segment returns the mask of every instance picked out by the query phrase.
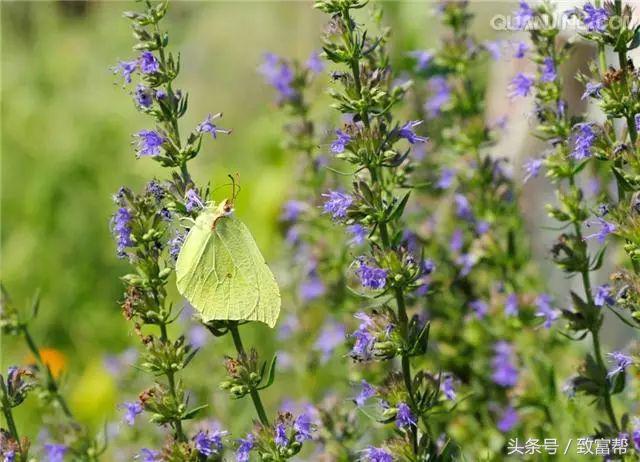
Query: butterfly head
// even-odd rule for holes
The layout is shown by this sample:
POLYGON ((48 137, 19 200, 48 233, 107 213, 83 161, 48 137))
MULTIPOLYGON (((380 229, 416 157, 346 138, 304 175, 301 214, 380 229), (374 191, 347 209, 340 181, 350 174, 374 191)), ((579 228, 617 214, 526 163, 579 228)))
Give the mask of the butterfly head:
POLYGON ((215 206, 215 216, 221 217, 230 216, 234 211, 234 206, 233 201, 229 199, 226 199, 221 202, 215 206))

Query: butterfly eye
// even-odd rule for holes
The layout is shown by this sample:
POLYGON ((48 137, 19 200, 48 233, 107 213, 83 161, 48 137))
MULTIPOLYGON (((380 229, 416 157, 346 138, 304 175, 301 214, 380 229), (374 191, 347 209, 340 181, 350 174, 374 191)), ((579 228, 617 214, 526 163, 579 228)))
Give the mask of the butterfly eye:
POLYGON ((225 213, 228 213, 232 211, 232 206, 228 203, 226 203, 223 209, 225 213))

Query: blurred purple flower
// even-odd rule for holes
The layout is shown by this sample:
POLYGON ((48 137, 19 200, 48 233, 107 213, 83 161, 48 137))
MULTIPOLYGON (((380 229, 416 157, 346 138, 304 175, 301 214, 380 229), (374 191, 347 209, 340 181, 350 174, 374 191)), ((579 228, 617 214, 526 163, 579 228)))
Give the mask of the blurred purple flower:
POLYGON ((505 304, 504 311, 506 316, 514 316, 518 314, 518 297, 516 293, 510 293, 507 297, 505 304))
POLYGON ((455 179, 456 173, 455 169, 445 168, 440 172, 440 177, 435 186, 439 189, 448 189, 452 184, 455 179))
POLYGON ((419 72, 419 71, 423 71, 427 70, 432 61, 434 57, 433 53, 423 50, 417 50, 415 51, 411 51, 407 54, 416 60, 415 70, 419 72))
POLYGON ((608 284, 598 286, 595 290, 594 299, 594 305, 601 307, 607 305, 611 306, 615 304, 616 300, 612 295, 612 287, 608 284))
POLYGON ((545 57, 543 60, 542 66, 541 81, 547 83, 553 82, 556 78, 557 74, 555 64, 553 58, 549 57, 545 57))
POLYGON ((501 432, 505 433, 509 431, 518 424, 519 420, 519 416, 516 410, 512 406, 508 406, 503 410, 501 414, 498 422, 497 427, 501 432))
POLYGON ((45 444, 44 448, 47 459, 48 462, 63 462, 64 457, 68 451, 69 448, 65 445, 61 444, 56 444, 50 443, 52 444, 45 444))
POLYGON ((545 320, 543 326, 548 329, 553 323, 555 321, 559 318, 559 314, 558 310, 554 309, 552 305, 552 299, 550 295, 544 293, 539 295, 536 299, 536 303, 537 309, 535 315, 539 317, 543 317, 545 320))
POLYGON ((573 127, 572 142, 573 146, 571 155, 575 160, 580 161, 592 156, 592 147, 597 138, 597 134, 594 130, 594 124, 585 122, 577 124, 573 127))
POLYGON ((346 145, 351 142, 351 136, 345 132, 337 128, 335 132, 337 137, 331 144, 331 152, 338 154, 344 152, 346 145))
POLYGON ((129 426, 133 426, 135 422, 136 417, 143 412, 142 404, 138 401, 133 402, 126 402, 121 405, 121 408, 125 410, 124 414, 123 419, 129 426))
POLYGON ((361 389, 359 393, 354 400, 357 406, 360 407, 364 406, 364 405, 368 399, 376 395, 377 393, 376 389, 365 380, 361 380, 361 389))
POLYGON ((306 65, 307 69, 314 73, 319 74, 324 70, 324 64, 320 57, 318 52, 314 51, 310 55, 307 61, 306 60, 306 65))
POLYGON ((363 450, 362 451, 362 460, 365 462, 393 462, 393 458, 392 454, 383 448, 378 448, 370 446, 363 450))
POLYGON ((494 355, 491 361, 492 369, 492 379, 494 383, 506 388, 516 386, 518 379, 518 370, 514 362, 514 354, 511 345, 505 341, 499 341, 494 344, 494 355))
POLYGON ((532 76, 522 73, 518 73, 511 81, 509 85, 509 98, 524 97, 529 96, 532 88, 534 84, 534 79, 532 76))
POLYGON ((346 329, 344 325, 333 320, 327 320, 323 326, 314 344, 314 350, 321 352, 321 362, 324 363, 328 360, 335 349, 344 343, 346 336, 346 329))
POLYGON ((441 76, 435 76, 430 79, 428 85, 431 96, 429 98, 426 102, 424 108, 429 118, 434 118, 440 115, 443 107, 448 104, 451 98, 451 92, 452 90, 448 83, 446 78, 441 76))
POLYGON ((481 300, 475 300, 469 303, 470 308, 474 311, 477 317, 477 318, 481 319, 485 317, 488 312, 489 307, 487 303, 481 300))
POLYGON ((601 91, 603 87, 602 83, 587 82, 585 87, 585 91, 581 97, 582 100, 586 99, 590 97, 597 99, 601 98, 601 91))
POLYGON ((619 373, 624 373, 627 367, 631 366, 633 363, 633 359, 629 356, 619 351, 615 351, 607 355, 612 358, 616 365, 616 367, 607 373, 607 377, 611 377, 619 373))
POLYGON ((596 220, 589 222, 587 222, 587 226, 591 226, 595 224, 600 226, 600 230, 596 232, 584 237, 585 241, 586 240, 594 238, 601 244, 605 244, 604 243, 608 235, 616 231, 616 227, 615 224, 608 222, 600 217, 596 217, 596 220))

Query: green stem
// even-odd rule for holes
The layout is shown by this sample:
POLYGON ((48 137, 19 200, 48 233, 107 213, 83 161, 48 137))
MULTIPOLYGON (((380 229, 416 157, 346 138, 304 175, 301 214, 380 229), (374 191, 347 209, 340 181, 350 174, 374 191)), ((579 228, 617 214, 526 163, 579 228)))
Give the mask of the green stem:
POLYGON ((19 451, 21 460, 25 460, 25 454, 23 454, 22 449, 20 438, 17 429, 13 415, 11 405, 8 398, 7 389, 3 378, 0 375, 0 384, 2 395, 1 399, 2 405, 2 411, 6 420, 9 431, 13 438, 16 442, 18 446, 19 451))
MULTIPOLYGON (((169 390, 174 402, 178 402, 175 379, 175 374, 173 370, 167 370, 166 373, 169 390)), ((186 436, 182 427, 181 418, 173 419, 173 425, 175 432, 175 436, 178 441, 183 442, 187 441, 186 436)), ((169 341, 167 331, 166 324, 164 321, 159 324, 161 334, 160 339, 163 343, 167 343, 169 341)))
MULTIPOLYGON (((619 432, 619 428, 613 407, 609 388, 607 382, 606 373, 607 369, 602 356, 599 334, 600 322, 598 325, 591 328, 590 330, 595 358, 601 373, 605 375, 605 383, 606 387, 603 394, 605 409, 610 421, 614 428, 619 432)), ((580 271, 586 299, 590 307, 595 307, 594 303, 588 269, 584 269, 580 271)), ((574 231, 578 240, 583 241, 584 239, 581 232, 579 223, 574 222, 574 231)), ((570 184, 573 189, 575 186, 574 177, 570 177, 570 184)))
MULTIPOLYGON (((269 425, 269 419, 268 419, 258 391, 258 390, 251 386, 250 391, 250 395, 259 418, 261 422, 265 427, 269 425)), ((240 335, 237 322, 229 321, 229 328, 236 350, 241 357, 247 357, 240 335)))
MULTIPOLYGON (((620 431, 613 407, 607 379, 605 377, 605 384, 606 388, 604 394, 604 403, 607 414, 611 423, 616 431, 620 431)), ((606 374, 606 368, 602 356, 598 329, 591 330, 593 347, 596 361, 601 371, 606 374)))
POLYGON ((66 401, 60 392, 58 383, 53 376, 49 367, 43 360, 39 350, 35 342, 28 329, 27 325, 22 325, 21 329, 26 342, 35 359, 38 366, 46 375, 46 381, 47 389, 53 394, 54 398, 59 405, 66 417, 73 420, 73 415, 66 401))

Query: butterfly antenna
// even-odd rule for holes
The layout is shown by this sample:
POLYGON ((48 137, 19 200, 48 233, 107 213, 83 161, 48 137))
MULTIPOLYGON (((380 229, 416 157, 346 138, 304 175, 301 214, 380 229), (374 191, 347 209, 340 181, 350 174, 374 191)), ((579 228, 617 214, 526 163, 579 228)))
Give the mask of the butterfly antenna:
POLYGON ((236 197, 238 196, 241 190, 241 188, 239 182, 239 175, 240 174, 236 173, 234 178, 234 176, 230 174, 227 176, 229 177, 231 181, 232 191, 232 203, 235 202, 236 197))

